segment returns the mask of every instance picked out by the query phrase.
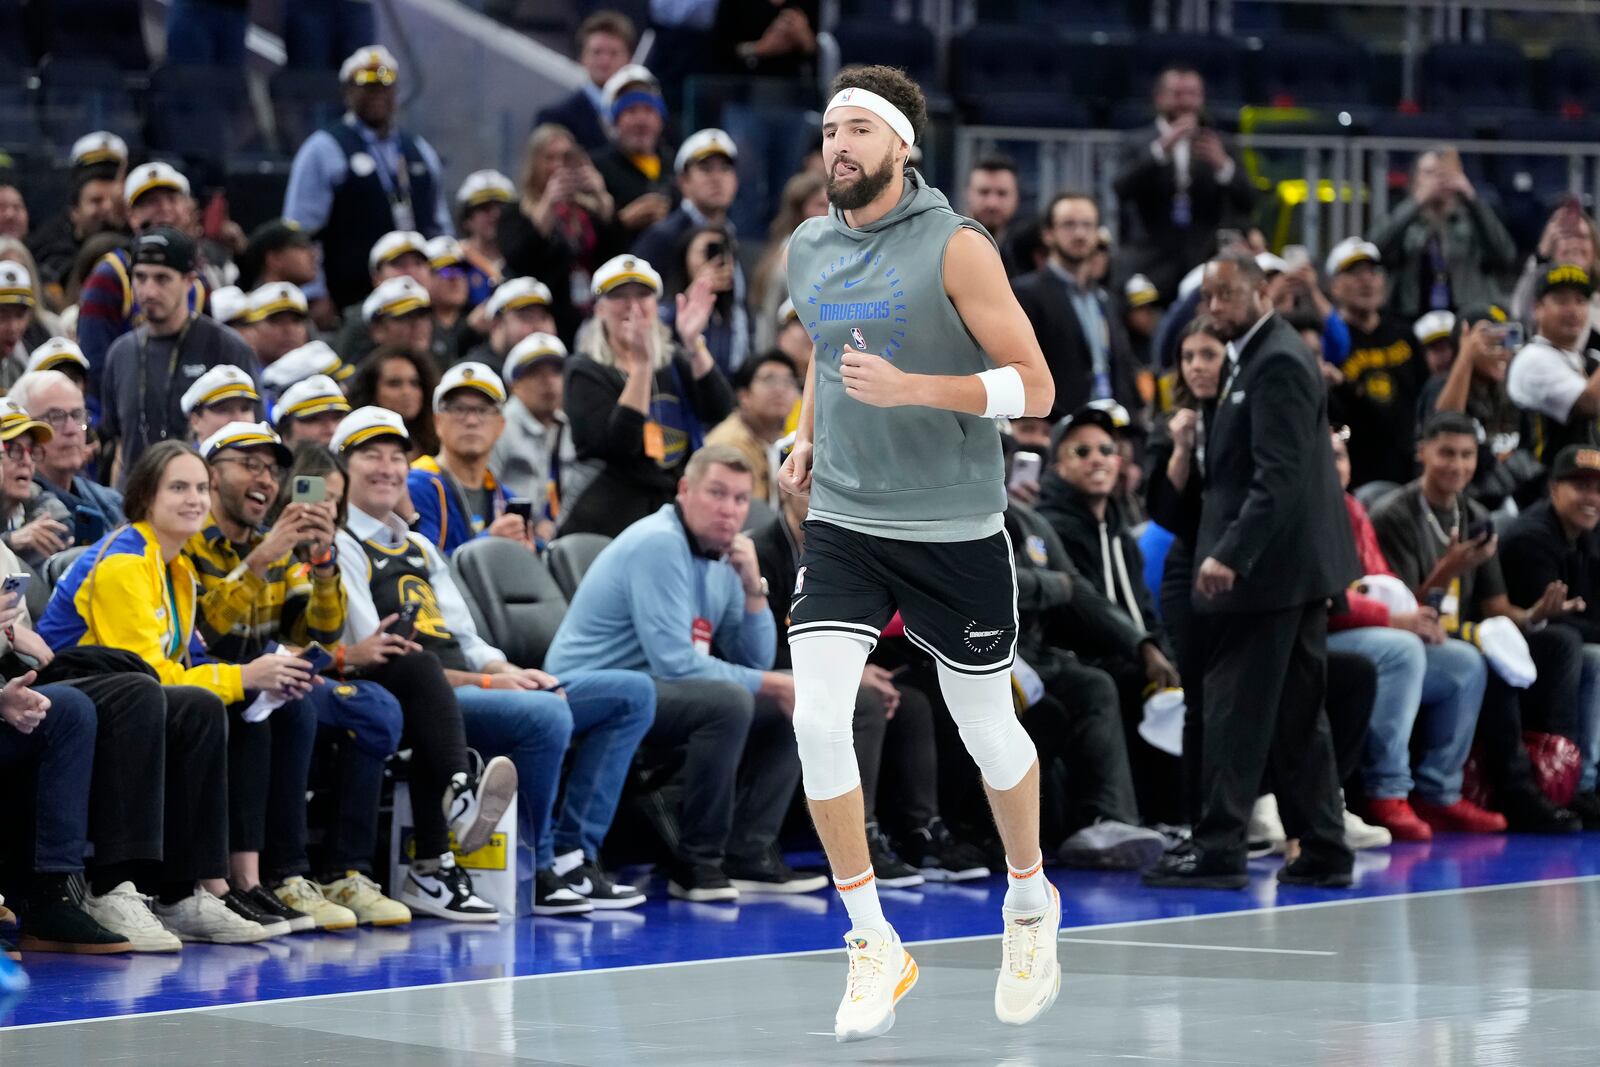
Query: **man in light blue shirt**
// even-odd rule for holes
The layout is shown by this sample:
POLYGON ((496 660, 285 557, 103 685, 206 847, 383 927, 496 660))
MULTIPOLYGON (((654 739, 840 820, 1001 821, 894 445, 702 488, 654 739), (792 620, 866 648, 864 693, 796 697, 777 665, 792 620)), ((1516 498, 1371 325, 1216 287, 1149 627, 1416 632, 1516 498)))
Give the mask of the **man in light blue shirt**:
POLYGON ((753 544, 740 531, 748 514, 754 476, 739 452, 727 446, 707 446, 691 457, 674 502, 629 527, 599 555, 586 574, 546 656, 546 668, 556 674, 578 666, 640 670, 657 679, 656 721, 644 742, 645 749, 686 749, 680 843, 668 872, 671 895, 693 901, 736 900, 741 892, 811 893, 829 884, 823 875, 801 875, 786 866, 776 848, 776 838, 799 781, 800 769, 792 726, 793 679, 773 670, 775 630, 753 544))

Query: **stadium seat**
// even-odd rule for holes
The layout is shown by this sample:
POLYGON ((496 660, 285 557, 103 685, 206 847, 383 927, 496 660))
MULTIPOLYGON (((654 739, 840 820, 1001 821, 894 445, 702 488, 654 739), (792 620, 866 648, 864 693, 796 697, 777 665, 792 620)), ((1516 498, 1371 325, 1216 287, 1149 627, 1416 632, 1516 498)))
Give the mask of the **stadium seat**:
POLYGON ((569 600, 573 597, 583 576, 612 538, 603 535, 590 533, 575 533, 557 537, 549 546, 546 554, 549 571, 563 595, 569 600))
POLYGON ((220 174, 222 162, 244 150, 259 146, 258 131, 243 70, 231 68, 175 66, 167 65, 152 72, 147 129, 148 141, 152 148, 181 155, 193 164, 209 164, 220 174))
POLYGON ((1560 113, 1600 113, 1600 54, 1587 48, 1570 46, 1555 48, 1549 55, 1545 65, 1546 102, 1551 110, 1560 113))
POLYGON ((1251 99, 1265 105, 1310 107, 1327 106, 1352 107, 1369 103, 1369 55, 1362 46, 1320 36, 1285 36, 1274 38, 1268 47, 1249 53, 1249 63, 1252 73, 1251 99))
MULTIPOLYGON (((33 103, 25 87, 19 82, 7 80, 0 82, 0 145, 13 146, 24 148, 36 146, 43 136, 39 126, 33 103)), ((5 71, 0 71, 0 78, 4 78, 5 71)))
POLYGON ((842 20, 832 34, 839 44, 841 64, 872 63, 902 67, 914 78, 932 90, 937 88, 937 45, 931 30, 919 23, 903 23, 886 21, 876 18, 842 20))
POLYGON ((1502 111, 1528 108, 1531 104, 1531 78, 1528 62, 1519 47, 1503 42, 1485 43, 1442 43, 1433 45, 1424 53, 1419 66, 1417 85, 1423 106, 1432 111, 1452 111, 1467 109, 1502 111))
POLYGON ((280 152, 291 155, 310 134, 339 120, 344 112, 344 104, 336 71, 283 69, 272 76, 269 89, 274 108, 275 128, 275 145, 280 152))
POLYGON ((39 574, 48 590, 52 590, 69 568, 90 546, 74 546, 63 550, 48 557, 39 569, 39 574))
POLYGON ((42 126, 53 141, 68 144, 86 131, 100 129, 109 130, 132 140, 142 141, 138 94, 118 67, 105 59, 53 55, 40 66, 39 112, 42 126))
POLYGON ((744 532, 753 531, 764 527, 777 519, 779 514, 774 505, 760 499, 752 498, 750 502, 749 511, 743 527, 744 532))
POLYGON ((538 667, 542 662, 567 608, 567 600, 542 561, 518 543, 500 537, 484 537, 471 540, 456 551, 450 563, 455 576, 476 603, 484 628, 480 635, 505 653, 509 661, 519 666, 538 667))
POLYGON ((1215 107, 1236 104, 1246 99, 1244 75, 1245 47, 1235 39, 1198 34, 1169 33, 1144 35, 1137 40, 1132 50, 1130 68, 1133 79, 1132 88, 1135 93, 1146 93, 1162 69, 1172 63, 1183 63, 1196 69, 1205 79, 1208 100, 1215 107))
POLYGON ((147 70, 151 62, 144 45, 141 4, 120 0, 50 0, 49 4, 38 4, 46 36, 45 51, 52 57, 76 57, 102 60, 130 73, 147 70))
POLYGON ((1087 123, 1087 108, 1075 98, 1070 64, 1063 60, 1064 43, 1047 29, 1008 25, 979 25, 958 36, 952 44, 951 75, 954 91, 964 113, 974 122, 992 125, 1047 126, 1076 127, 1087 123))

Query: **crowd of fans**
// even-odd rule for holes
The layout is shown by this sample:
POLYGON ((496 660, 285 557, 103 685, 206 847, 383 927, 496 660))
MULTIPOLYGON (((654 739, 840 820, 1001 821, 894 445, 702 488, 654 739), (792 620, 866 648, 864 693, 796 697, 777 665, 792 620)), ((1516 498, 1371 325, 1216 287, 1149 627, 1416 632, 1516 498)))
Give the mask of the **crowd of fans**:
MULTIPOLYGON (((434 150, 397 115, 398 62, 381 46, 360 47, 339 70, 348 113, 297 151, 282 213, 234 252, 201 239, 188 180, 168 162, 133 163, 115 135, 91 132, 75 144, 67 211, 31 224, 15 187, 0 186, 8 237, 0 248, 0 494, 4 505, 0 755, 14 796, 0 879, 22 922, 0 927, 8 951, 174 951, 184 939, 230 943, 428 915, 464 922, 498 918, 462 864, 512 806, 535 859, 534 913, 564 916, 640 904, 646 894, 607 876, 602 855, 627 782, 653 797, 666 892, 695 902, 824 889, 826 876, 790 869, 779 846, 799 780, 785 637, 807 505, 774 483, 814 352, 783 275, 784 244, 799 221, 828 210, 820 147, 782 187, 762 250, 735 226, 742 145, 715 127, 669 142, 668 96, 652 71, 631 64, 633 26, 604 12, 583 24, 577 50, 591 83, 539 116, 517 177, 476 170, 452 193, 434 150), (577 584, 545 649, 514 663, 460 573, 477 555, 494 568, 569 568, 577 584), (398 885, 375 860, 387 770, 404 765, 414 841, 398 885), (312 818, 306 789, 318 751, 333 753, 327 817, 312 818)), ((1111 204, 1067 190, 1028 220, 1009 160, 980 160, 957 196, 997 241, 1056 381, 1057 410, 1007 427, 1008 489, 1021 621, 1014 704, 1044 763, 1044 846, 1063 865, 1142 870, 1185 839, 1207 792, 1200 752, 1202 622, 1191 609, 1209 417, 1226 398, 1232 365, 1202 265, 1230 253, 1314 355, 1327 387, 1330 436, 1360 574, 1332 605, 1327 704, 1351 848, 1463 832, 1600 830, 1600 350, 1600 232, 1576 202, 1562 203, 1526 263, 1450 148, 1422 154, 1396 210, 1316 264, 1302 246, 1271 253, 1250 223, 1253 192, 1228 140, 1206 125, 1201 75, 1175 65, 1154 86, 1154 124, 1131 135, 1111 204), (1127 222, 1119 245, 1101 224, 1111 209, 1127 222)), ((874 869, 891 886, 982 877, 1000 861, 977 774, 942 709, 932 665, 891 623, 861 678, 855 724, 874 869)), ((799 4, 752 31, 752 65, 804 50, 809 26, 799 4)), ((1248 826, 1251 850, 1291 852, 1268 777, 1248 826)))

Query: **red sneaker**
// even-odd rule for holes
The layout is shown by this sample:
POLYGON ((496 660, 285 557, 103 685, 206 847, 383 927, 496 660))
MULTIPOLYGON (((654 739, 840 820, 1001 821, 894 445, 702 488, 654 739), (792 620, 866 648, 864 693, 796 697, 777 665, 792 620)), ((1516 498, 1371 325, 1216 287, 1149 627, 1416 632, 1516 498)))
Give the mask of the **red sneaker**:
POLYGON ((1471 833, 1501 833, 1507 830, 1507 819, 1502 815, 1482 808, 1463 797, 1453 804, 1447 806, 1430 803, 1419 799, 1414 803, 1415 813, 1435 830, 1471 833))
POLYGON ((1419 818, 1406 798, 1370 798, 1367 803, 1367 820, 1389 830, 1396 841, 1431 841, 1433 833, 1429 825, 1419 818))

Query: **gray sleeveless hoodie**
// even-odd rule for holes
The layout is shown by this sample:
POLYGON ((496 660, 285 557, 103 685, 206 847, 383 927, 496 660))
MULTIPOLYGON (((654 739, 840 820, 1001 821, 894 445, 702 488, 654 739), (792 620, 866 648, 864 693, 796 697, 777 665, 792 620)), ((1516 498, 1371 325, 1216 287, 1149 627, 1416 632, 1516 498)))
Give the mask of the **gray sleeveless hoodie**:
POLYGON ((885 217, 858 230, 847 224, 837 209, 801 224, 788 244, 787 271, 790 296, 816 347, 816 391, 811 516, 852 530, 901 540, 956 541, 988 537, 1002 528, 1005 499, 1000 433, 993 419, 919 406, 875 408, 847 396, 839 366, 845 345, 884 356, 910 374, 969 375, 992 367, 944 291, 943 256, 951 236, 966 226, 988 235, 979 224, 954 212, 943 194, 929 186, 916 170, 906 170, 906 194, 885 217))

